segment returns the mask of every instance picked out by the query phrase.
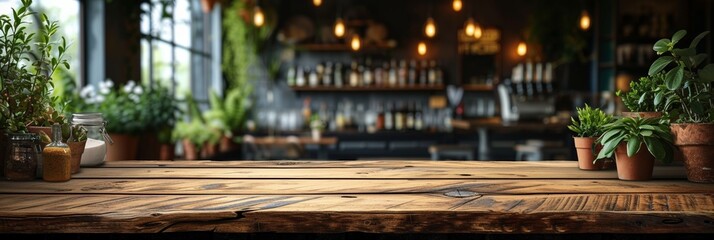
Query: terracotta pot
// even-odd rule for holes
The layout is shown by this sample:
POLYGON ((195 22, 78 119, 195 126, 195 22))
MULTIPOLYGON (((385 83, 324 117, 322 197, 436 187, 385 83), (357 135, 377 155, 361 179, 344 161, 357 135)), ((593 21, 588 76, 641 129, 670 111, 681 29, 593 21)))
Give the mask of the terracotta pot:
POLYGON ((152 132, 142 134, 140 140, 139 138, 139 142, 138 149, 136 159, 139 160, 155 160, 159 159, 160 155, 160 147, 161 143, 158 140, 157 133, 152 132))
POLYGON ((714 150, 714 124, 671 124, 670 128, 674 137, 674 145, 678 147, 681 152, 688 180, 693 182, 708 183, 714 183, 714 150))
POLYGON ((218 145, 213 143, 207 143, 209 142, 205 143, 204 143, 203 147, 201 150, 201 157, 204 159, 209 159, 213 157, 216 153, 218 148, 218 145))
POLYGON ((240 145, 234 141, 231 137, 226 136, 222 136, 219 143, 219 152, 222 153, 227 153, 234 152, 240 149, 240 145))
POLYGON ((80 164, 82 155, 84 152, 86 141, 81 141, 83 142, 68 142, 67 145, 68 145, 70 149, 71 158, 71 173, 74 174, 79 172, 80 168, 80 164))
POLYGON ((655 118, 660 117, 663 115, 662 112, 622 112, 622 116, 624 117, 635 118, 633 117, 648 118, 655 118))
POLYGON ((138 143, 139 138, 135 135, 110 133, 109 135, 113 141, 113 144, 108 144, 107 149, 106 161, 132 160, 136 159, 138 143))
POLYGON ((652 176, 655 158, 647 149, 645 145, 641 143, 640 149, 636 154, 631 157, 627 156, 627 146, 626 142, 622 142, 617 147, 615 151, 615 156, 617 167, 618 178, 622 180, 636 180, 634 181, 650 180, 652 176))
POLYGON ((184 153, 184 158, 187 160, 197 160, 198 158, 198 151, 194 144, 189 140, 185 139, 182 142, 184 153))
POLYGON ((603 160, 600 160, 593 164, 596 156, 602 148, 601 144, 594 145, 595 141, 598 137, 573 137, 576 150, 578 158, 578 163, 579 169, 584 170, 599 170, 604 169, 603 160), (595 148, 593 151, 593 146, 595 148))
POLYGON ((159 160, 174 160, 175 156, 175 144, 171 143, 172 144, 161 144, 159 147, 159 160))

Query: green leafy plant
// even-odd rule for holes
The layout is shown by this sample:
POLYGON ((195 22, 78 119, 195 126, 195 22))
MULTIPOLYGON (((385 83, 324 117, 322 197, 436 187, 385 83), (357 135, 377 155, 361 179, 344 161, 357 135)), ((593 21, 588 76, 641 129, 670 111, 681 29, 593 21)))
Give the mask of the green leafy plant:
POLYGON ((101 113, 106 123, 106 130, 111 133, 128 134, 137 134, 145 131, 145 125, 141 122, 142 100, 143 88, 130 81, 125 85, 119 88, 115 88, 114 84, 110 79, 99 84, 98 91, 93 85, 89 85, 82 89, 80 94, 85 103, 83 111, 101 113))
POLYGON ((604 126, 612 122, 613 120, 613 116, 604 112, 598 108, 592 108, 586 104, 583 108, 576 108, 578 117, 578 121, 571 117, 571 125, 568 125, 568 128, 572 131, 579 137, 597 137, 601 135, 604 131, 604 126))
POLYGON ((53 40, 59 28, 57 22, 51 20, 44 14, 40 15, 39 31, 37 35, 28 31, 29 22, 25 19, 32 17, 36 13, 30 12, 31 0, 22 0, 22 6, 18 9, 12 9, 12 16, 6 15, 0 15, 0 31, 2 35, 0 39, 0 100, 0 127, 9 132, 25 132, 28 125, 37 124, 47 125, 55 122, 57 116, 52 113, 47 114, 47 110, 53 107, 53 103, 57 101, 56 97, 51 97, 51 90, 53 86, 51 79, 52 75, 58 67, 63 66, 69 70, 70 66, 64 57, 67 46, 66 39, 62 36, 58 42, 53 40))
POLYGON ((142 107, 139 110, 139 117, 144 129, 152 131, 156 131, 159 142, 164 143, 170 143, 172 131, 175 126, 180 113, 177 100, 174 97, 169 88, 156 84, 149 87, 147 91, 142 94, 140 102, 142 107))
POLYGON ((617 91, 616 95, 620 97, 627 108, 632 112, 662 112, 667 111, 664 102, 660 101, 655 102, 654 99, 658 89, 664 87, 665 81, 664 82, 665 74, 660 73, 650 76, 642 77, 637 81, 632 81, 630 84, 630 90, 627 92, 617 91))
POLYGON ((246 92, 250 92, 250 90, 234 88, 226 91, 225 98, 221 99, 215 92, 211 91, 209 100, 210 100, 211 109, 205 113, 205 117, 210 124, 217 129, 223 131, 223 134, 230 137, 234 132, 243 130, 245 124, 246 116, 250 107, 250 103, 247 102, 246 92))
POLYGON ((664 55, 655 60, 649 68, 648 74, 652 76, 663 73, 665 77, 665 84, 657 89, 653 100, 656 105, 664 101, 665 108, 673 106, 678 113, 674 121, 692 123, 714 123, 714 97, 712 87, 712 81, 714 81, 714 64, 702 65, 709 55, 702 53, 697 53, 697 47, 700 41, 709 33, 708 31, 701 33, 695 37, 687 48, 677 48, 676 46, 684 37, 688 33, 684 30, 679 30, 669 39, 660 39, 654 44, 653 49, 659 55, 664 55))
POLYGON ((202 115, 198 106, 191 94, 187 94, 186 99, 187 110, 186 111, 188 120, 177 122, 172 134, 172 138, 177 141, 184 140, 189 140, 199 151, 202 147, 205 142, 213 143, 217 143, 221 136, 221 132, 208 126, 205 119, 202 115))
POLYGON ((603 146, 596 159, 608 158, 612 156, 618 145, 623 142, 627 142, 627 155, 632 156, 636 154, 644 143, 648 151, 657 159, 666 163, 671 161, 673 154, 672 136, 667 121, 663 121, 659 118, 621 118, 612 123, 605 125, 605 132, 596 142, 602 144, 603 146))

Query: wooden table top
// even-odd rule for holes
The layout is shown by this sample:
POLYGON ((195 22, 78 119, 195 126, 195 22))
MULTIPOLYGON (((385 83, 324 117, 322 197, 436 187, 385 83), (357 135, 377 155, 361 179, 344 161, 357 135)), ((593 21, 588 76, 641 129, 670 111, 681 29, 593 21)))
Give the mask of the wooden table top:
POLYGON ((654 181, 617 181, 615 171, 581 171, 573 161, 519 162, 382 161, 246 161, 224 162, 198 161, 127 161, 110 163, 98 168, 85 168, 70 181, 62 183, 0 181, 0 233, 146 233, 200 231, 243 233, 248 232, 321 233, 344 232, 395 233, 714 233, 714 185, 686 182, 682 166, 656 167, 654 181))

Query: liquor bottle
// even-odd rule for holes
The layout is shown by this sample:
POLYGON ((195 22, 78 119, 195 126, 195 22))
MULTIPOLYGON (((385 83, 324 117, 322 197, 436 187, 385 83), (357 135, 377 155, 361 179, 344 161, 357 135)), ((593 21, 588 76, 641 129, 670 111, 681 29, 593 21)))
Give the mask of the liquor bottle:
POLYGON ((359 80, 358 65, 354 60, 351 65, 351 68, 349 76, 349 84, 351 87, 355 87, 359 85, 359 80))
POLYGON ((312 113, 310 104, 311 100, 310 97, 308 97, 304 99, 303 104, 303 108, 302 112, 303 116, 303 121, 305 128, 309 129, 310 127, 310 120, 312 113))
POLYGON ((342 65, 341 63, 337 63, 335 66, 334 75, 334 85, 339 88, 343 86, 343 70, 342 65))
POLYGON ((391 104, 387 104, 387 107, 385 108, 384 115, 384 129, 390 131, 388 130, 393 130, 394 126, 394 121, 392 109, 393 111, 393 109, 391 104))
POLYGON ((424 123, 423 114, 422 112, 423 106, 420 105, 416 107, 414 117, 414 129, 418 131, 420 131, 424 129, 424 123))
POLYGON ((374 78, 373 76, 373 72, 371 68, 371 59, 368 58, 366 61, 362 74, 362 85, 365 86, 370 86, 373 82, 374 78))
POLYGON ((383 83, 383 76, 382 71, 383 73, 383 69, 381 66, 377 65, 374 69, 373 73, 374 79, 374 84, 377 86, 381 86, 383 83))
POLYGON ((324 73, 322 76, 322 85, 324 86, 328 86, 332 85, 332 79, 333 73, 332 75, 333 69, 332 62, 328 62, 326 65, 324 73))
POLYGON ((417 65, 416 60, 412 59, 413 60, 410 60, 408 72, 408 84, 411 85, 415 85, 417 82, 417 65))
POLYGON ((382 66, 382 85, 388 85, 389 73, 390 72, 389 63, 386 61, 385 61, 382 66))
POLYGON ((304 71, 302 67, 298 67, 296 79, 296 85, 301 87, 306 85, 305 75, 304 71))
POLYGON ((319 84, 319 82, 318 75, 316 70, 311 70, 308 77, 309 81, 309 85, 312 87, 318 86, 319 84))
POLYGON ((405 129, 408 130, 414 130, 415 128, 415 117, 414 112, 415 112, 413 103, 409 103, 407 106, 406 111, 405 129))
POLYGON ((433 85, 437 84, 437 74, 436 63, 433 59, 431 62, 430 60, 430 64, 428 72, 428 79, 429 85, 433 85))
POLYGON ((376 108, 377 110, 377 115, 375 123, 375 129, 378 131, 384 130, 385 126, 385 118, 384 109, 382 105, 378 103, 376 108))
POLYGON ((398 72, 398 83, 401 87, 402 86, 406 85, 407 81, 408 73, 406 60, 401 60, 398 72))
POLYGON ((419 70, 419 81, 420 85, 424 86, 427 85, 428 81, 428 74, 427 76, 428 71, 428 67, 426 59, 421 61, 421 66, 419 70))
POLYGON ((398 81, 398 70, 397 61, 393 59, 391 62, 389 70, 389 77, 388 81, 390 86, 394 86, 397 85, 398 81))
POLYGON ((296 68, 294 67, 290 67, 287 72, 287 74, 286 78, 288 86, 294 86, 296 83, 296 68))
POLYGON ((438 85, 440 85, 444 84, 443 72, 441 68, 440 68, 435 60, 431 60, 433 61, 433 67, 435 70, 436 74, 436 79, 435 83, 438 85))
POLYGON ((394 129, 398 131, 400 131, 404 129, 405 118, 403 109, 403 105, 400 103, 398 103, 394 109, 394 114, 393 112, 394 118, 394 129))
POLYGON ((315 70, 317 75, 317 84, 315 85, 318 85, 322 83, 324 75, 325 75, 325 66, 321 63, 317 65, 315 70))

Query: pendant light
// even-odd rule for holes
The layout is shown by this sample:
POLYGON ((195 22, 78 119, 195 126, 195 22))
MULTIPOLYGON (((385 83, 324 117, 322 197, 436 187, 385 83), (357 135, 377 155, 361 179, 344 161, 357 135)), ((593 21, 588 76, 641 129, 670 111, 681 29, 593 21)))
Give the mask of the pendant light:
POLYGON ((483 33, 482 29, 479 23, 477 22, 474 23, 474 28, 473 37, 476 39, 480 39, 483 33))
POLYGON ((256 27, 260 27, 264 24, 265 20, 265 17, 263 12, 259 5, 258 5, 256 1, 256 6, 254 7, 253 16, 253 23, 256 27))
POLYGON ((527 52, 527 46, 525 42, 523 41, 522 41, 518 43, 516 51, 517 55, 523 57, 521 56, 525 56, 527 52))
POLYGON ((335 22, 334 29, 334 33, 336 37, 341 38, 344 36, 345 32, 345 27, 344 22, 342 18, 338 17, 335 22))
POLYGON ((352 37, 350 44, 352 50, 354 51, 358 51, 360 49, 361 45, 360 39, 359 36, 360 35, 354 34, 352 37))
POLYGON ((430 38, 434 37, 436 34, 436 26, 434 21, 433 18, 429 17, 426 21, 424 31, 425 29, 425 35, 430 38))
POLYGON ((469 17, 466 22, 464 27, 465 33, 468 36, 473 36, 475 31, 475 26, 473 18, 469 17))
POLYGON ((461 11, 461 10, 463 6, 463 4, 461 0, 453 0, 452 4, 453 10, 457 12, 461 11))
POLYGON ((580 28, 583 30, 588 30, 590 26, 591 22, 590 16, 586 10, 583 10, 581 14, 580 21, 580 28))
POLYGON ((418 43, 417 49, 417 53, 421 56, 422 56, 426 55, 427 51, 427 46, 425 42, 422 41, 418 43))
POLYGON ((312 1, 314 6, 317 7, 321 6, 322 2, 322 0, 314 0, 312 1))

